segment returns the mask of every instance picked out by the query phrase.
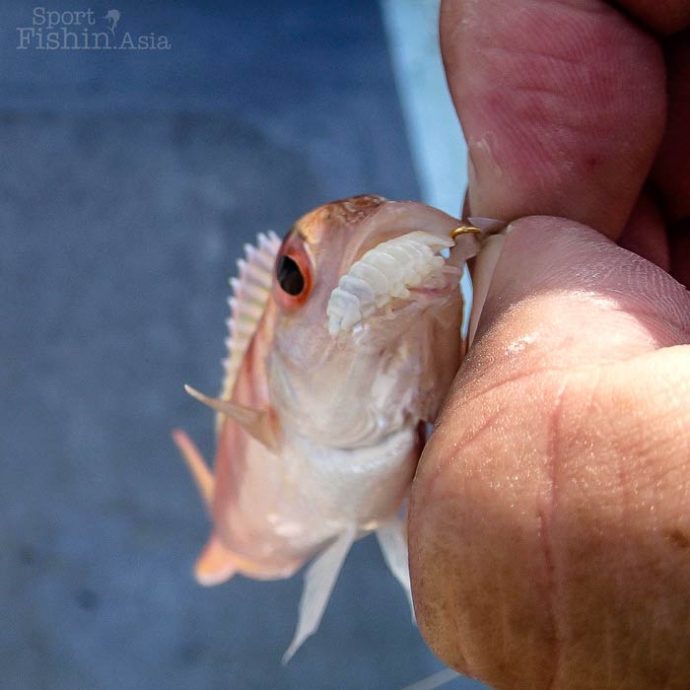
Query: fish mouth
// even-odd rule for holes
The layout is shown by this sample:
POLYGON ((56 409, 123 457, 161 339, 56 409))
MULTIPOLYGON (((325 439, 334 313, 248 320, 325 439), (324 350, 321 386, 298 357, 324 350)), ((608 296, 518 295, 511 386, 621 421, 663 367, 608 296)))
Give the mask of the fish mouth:
POLYGON ((354 332, 372 320, 389 320, 400 316, 407 306, 413 306, 417 310, 447 296, 452 288, 456 288, 461 275, 461 268, 452 264, 441 252, 451 250, 455 242, 449 237, 422 231, 412 231, 382 242, 365 252, 359 260, 355 261, 330 294, 327 308, 328 330, 332 337, 354 332))

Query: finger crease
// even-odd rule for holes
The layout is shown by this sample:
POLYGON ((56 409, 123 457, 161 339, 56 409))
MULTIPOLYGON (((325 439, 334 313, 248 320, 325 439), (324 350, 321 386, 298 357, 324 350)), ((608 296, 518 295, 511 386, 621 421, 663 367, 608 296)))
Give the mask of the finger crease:
POLYGON ((562 412, 562 402, 567 383, 563 382, 558 390, 551 413, 550 430, 547 451, 547 465, 546 470, 548 485, 545 492, 545 499, 539 512, 540 530, 540 536, 547 576, 547 599, 551 617, 554 640, 554 657, 553 674, 548 689, 552 690, 558 686, 558 679, 563 645, 562 634, 559 628, 556 607, 559 591, 559 581, 552 543, 552 525, 557 506, 558 495, 557 468, 560 424, 562 412))

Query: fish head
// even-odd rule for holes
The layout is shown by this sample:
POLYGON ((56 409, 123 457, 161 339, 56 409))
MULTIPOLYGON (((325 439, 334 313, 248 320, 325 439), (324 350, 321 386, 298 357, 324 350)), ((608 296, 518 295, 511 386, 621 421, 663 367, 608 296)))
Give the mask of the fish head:
POLYGON ((339 427, 349 443, 369 443, 375 434, 385 434, 393 413, 398 421, 415 406, 421 419, 435 411, 457 367, 462 350, 460 331, 462 300, 458 285, 462 269, 453 253, 457 243, 450 237, 460 221, 421 203, 389 201, 379 196, 366 195, 333 202, 315 209, 298 220, 284 240, 276 258, 272 290, 274 344, 271 367, 274 400, 286 417, 292 417, 303 432, 344 443, 339 427), (370 401, 366 423, 352 419, 364 398, 370 401), (352 426, 365 429, 355 441, 352 426))
POLYGON ((374 340, 378 346, 387 339, 399 336, 399 332, 409 319, 452 299, 460 300, 457 287, 462 268, 447 254, 456 245, 451 236, 460 221, 421 203, 389 201, 379 196, 363 195, 329 203, 310 212, 297 221, 284 240, 276 258, 273 295, 278 311, 275 322, 277 330, 289 344, 290 354, 312 364, 336 344, 344 348, 349 335, 361 347, 374 340), (303 344, 302 349, 293 347, 297 339, 303 344))

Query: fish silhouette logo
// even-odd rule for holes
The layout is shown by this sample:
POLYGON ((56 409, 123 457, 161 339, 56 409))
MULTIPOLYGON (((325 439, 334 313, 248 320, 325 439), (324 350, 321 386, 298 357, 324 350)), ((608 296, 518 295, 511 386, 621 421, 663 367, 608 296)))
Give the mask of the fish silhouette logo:
POLYGON ((109 23, 109 31, 114 35, 117 26, 120 20, 121 14, 119 10, 115 9, 110 9, 103 18, 109 23))

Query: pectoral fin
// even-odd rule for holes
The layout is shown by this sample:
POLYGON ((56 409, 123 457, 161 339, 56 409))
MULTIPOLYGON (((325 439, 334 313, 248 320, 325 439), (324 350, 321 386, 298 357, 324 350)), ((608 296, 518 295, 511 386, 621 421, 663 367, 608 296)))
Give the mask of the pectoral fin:
POLYGON ((228 401, 211 398, 188 385, 184 385, 186 392, 202 403, 221 413, 226 415, 236 422, 251 436, 268 448, 275 451, 278 447, 278 441, 273 420, 269 411, 265 410, 258 410, 228 401))
POLYGON ((288 662, 305 640, 317 630, 338 576, 347 555, 356 536, 356 528, 353 526, 345 531, 322 552, 311 564, 306 572, 304 580, 304 587, 300 601, 298 625, 293 638, 282 660, 284 665, 288 662))

